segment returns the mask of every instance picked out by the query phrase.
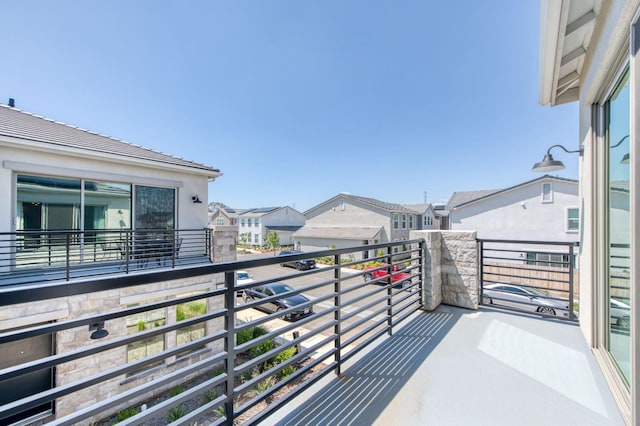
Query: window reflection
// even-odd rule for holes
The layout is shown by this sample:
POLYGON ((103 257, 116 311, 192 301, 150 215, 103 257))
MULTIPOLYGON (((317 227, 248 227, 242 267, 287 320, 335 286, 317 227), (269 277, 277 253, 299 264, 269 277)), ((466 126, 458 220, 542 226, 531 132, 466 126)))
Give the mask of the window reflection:
POLYGON ((631 224, 629 186, 630 176, 629 163, 622 160, 629 151, 629 136, 630 110, 628 72, 607 104, 608 116, 608 216, 608 251, 609 275, 606 289, 609 297, 607 325, 608 335, 608 348, 628 384, 630 379, 630 360, 631 348, 629 330, 630 292, 630 228, 631 224))

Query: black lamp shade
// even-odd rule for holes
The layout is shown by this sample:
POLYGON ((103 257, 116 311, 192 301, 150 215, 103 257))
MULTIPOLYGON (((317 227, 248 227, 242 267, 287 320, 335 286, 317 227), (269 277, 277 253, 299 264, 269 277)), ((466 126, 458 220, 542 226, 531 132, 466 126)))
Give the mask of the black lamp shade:
POLYGON ((560 161, 554 160, 551 154, 546 154, 542 161, 535 164, 532 169, 533 172, 549 172, 561 170, 565 168, 564 164, 560 161))

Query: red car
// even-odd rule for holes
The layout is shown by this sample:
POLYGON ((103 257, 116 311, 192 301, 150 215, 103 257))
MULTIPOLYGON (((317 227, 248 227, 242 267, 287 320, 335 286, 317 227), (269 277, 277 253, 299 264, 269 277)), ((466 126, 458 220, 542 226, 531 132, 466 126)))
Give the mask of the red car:
MULTIPOLYGON (((379 264, 381 265, 365 267, 363 277, 365 281, 378 280, 377 283, 387 284, 389 283, 388 264, 379 264)), ((403 265, 395 264, 392 267, 391 281, 394 285, 406 287, 411 284, 411 274, 401 271, 404 269, 403 265)))

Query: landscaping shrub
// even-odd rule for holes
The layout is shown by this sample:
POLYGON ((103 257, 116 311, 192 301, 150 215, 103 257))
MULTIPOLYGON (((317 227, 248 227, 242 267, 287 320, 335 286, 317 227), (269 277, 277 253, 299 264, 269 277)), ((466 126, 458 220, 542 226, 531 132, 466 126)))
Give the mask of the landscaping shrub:
POLYGON ((129 418, 134 416, 139 413, 138 409, 133 407, 132 407, 122 410, 117 413, 117 422, 121 422, 129 418))
POLYGON ((169 422, 173 422, 184 416, 186 413, 185 407, 183 405, 180 405, 173 407, 168 411, 167 415, 169 422))
POLYGON ((170 388, 169 395, 170 397, 174 397, 185 391, 185 389, 181 386, 177 386, 171 389, 170 388))

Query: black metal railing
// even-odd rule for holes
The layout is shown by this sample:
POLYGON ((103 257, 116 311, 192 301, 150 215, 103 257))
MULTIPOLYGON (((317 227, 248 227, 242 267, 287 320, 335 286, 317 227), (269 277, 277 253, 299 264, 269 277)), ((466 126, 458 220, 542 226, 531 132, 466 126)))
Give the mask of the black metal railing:
POLYGON ((523 312, 534 312, 542 316, 573 320, 577 320, 579 307, 577 303, 578 298, 574 272, 576 264, 575 248, 578 243, 479 239, 480 261, 480 303, 523 312))
POLYGON ((57 231, 20 231, 9 233, 0 233, 0 285, 16 284, 30 282, 39 282, 60 279, 68 280, 75 278, 123 272, 127 273, 143 269, 166 267, 174 267, 185 264, 209 262, 212 258, 211 245, 211 229, 170 230, 162 229, 129 230, 57 231))
POLYGON ((125 424, 167 423, 184 424, 257 424, 329 372, 339 373, 343 363, 392 330, 422 306, 422 270, 424 245, 422 239, 287 256, 289 261, 316 257, 319 267, 304 271, 280 268, 283 258, 272 256, 240 261, 161 270, 129 275, 92 277, 88 279, 0 287, 0 305, 5 312, 29 307, 30 314, 39 311, 39 305, 61 303, 49 309, 70 312, 55 320, 0 332, 0 423, 39 417, 52 424, 112 424, 117 420, 125 424), (31 345, 44 336, 46 342, 57 342, 51 353, 31 358, 2 359, 5 349, 31 345), (7 391, 15 382, 30 383, 33 374, 44 373, 54 380, 34 382, 32 391, 20 395, 7 391), (267 287, 284 281, 292 288, 285 294, 268 293, 267 287), (236 271, 247 269, 256 280, 237 285, 236 271), (364 249, 379 254, 374 258, 360 259, 364 249))

